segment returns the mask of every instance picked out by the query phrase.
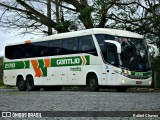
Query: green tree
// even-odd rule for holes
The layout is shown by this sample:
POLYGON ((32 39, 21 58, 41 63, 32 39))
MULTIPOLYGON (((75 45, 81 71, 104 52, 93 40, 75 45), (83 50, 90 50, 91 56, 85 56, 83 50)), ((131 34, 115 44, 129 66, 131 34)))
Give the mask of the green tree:
POLYGON ((11 0, 5 1, 5 0, 0 2, 0 8, 1 12, 0 23, 1 28, 6 28, 10 30, 20 30, 18 31, 22 34, 31 33, 47 33, 48 35, 53 34, 52 29, 53 31, 55 30, 59 32, 65 32, 69 31, 69 27, 71 29, 84 29, 96 27, 104 27, 105 24, 107 20, 106 18, 108 9, 115 3, 113 3, 104 1, 104 3, 102 7, 100 4, 100 0, 45 0, 47 1, 41 0, 11 0), (110 4, 106 6, 105 4, 110 4))
POLYGON ((12 30, 18 30, 22 34, 30 33, 30 34, 34 33, 35 34, 40 33, 50 35, 57 31, 59 33, 73 30, 86 29, 90 28, 99 27, 103 28, 105 27, 123 29, 132 31, 137 32, 144 35, 152 40, 152 42, 157 43, 160 47, 160 0, 101 0, 6 0, 8 1, 2 0, 0 3, 0 9, 1 13, 0 22, 0 27, 5 29, 6 28, 12 30))
POLYGON ((152 0, 132 0, 134 1, 126 0, 118 0, 120 1, 115 1, 115 6, 113 7, 113 11, 110 16, 109 18, 112 20, 111 24, 107 24, 107 27, 124 29, 140 33, 141 34, 145 35, 145 37, 151 39, 152 41, 150 42, 155 43, 157 43, 158 46, 160 46, 160 7, 160 1, 152 0), (113 12, 116 11, 118 12, 113 12))

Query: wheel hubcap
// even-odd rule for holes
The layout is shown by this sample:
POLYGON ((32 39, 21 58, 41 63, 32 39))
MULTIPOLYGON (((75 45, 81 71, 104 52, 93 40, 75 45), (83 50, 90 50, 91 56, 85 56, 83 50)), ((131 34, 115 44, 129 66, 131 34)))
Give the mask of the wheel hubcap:
POLYGON ((19 87, 22 88, 22 84, 23 84, 21 80, 19 83, 19 87))
POLYGON ((95 84, 95 83, 94 79, 91 79, 90 81, 90 85, 92 88, 95 84))

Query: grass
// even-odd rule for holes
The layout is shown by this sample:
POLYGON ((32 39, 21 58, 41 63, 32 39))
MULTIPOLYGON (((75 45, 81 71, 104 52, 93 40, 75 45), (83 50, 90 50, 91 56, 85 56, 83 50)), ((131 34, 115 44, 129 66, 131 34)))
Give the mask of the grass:
POLYGON ((1 56, 0 61, 0 86, 3 86, 3 58, 1 56))
POLYGON ((4 58, 0 57, 0 88, 7 88, 12 89, 10 88, 14 88, 16 87, 8 86, 7 86, 3 84, 3 59, 4 58))
POLYGON ((153 79, 153 82, 152 87, 155 88, 160 88, 160 74, 159 76, 160 72, 160 56, 159 56, 155 58, 152 58, 151 63, 152 61, 152 69, 153 77, 152 75, 153 79))

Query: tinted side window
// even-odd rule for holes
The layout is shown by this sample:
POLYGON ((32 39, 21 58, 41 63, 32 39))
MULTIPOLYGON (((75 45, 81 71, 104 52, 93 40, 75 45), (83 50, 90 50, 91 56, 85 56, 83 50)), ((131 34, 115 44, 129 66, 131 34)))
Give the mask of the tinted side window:
POLYGON ((26 57, 26 51, 27 53, 26 46, 27 45, 23 44, 21 45, 17 45, 16 49, 19 50, 19 53, 17 53, 17 59, 24 58, 26 57))
POLYGON ((32 44, 34 45, 34 48, 36 52, 35 56, 37 57, 48 56, 48 42, 40 42, 32 44))
POLYGON ((24 44, 25 46, 25 51, 23 53, 25 54, 25 58, 29 58, 34 57, 34 46, 31 44, 24 44))
POLYGON ((6 58, 11 59, 16 59, 17 57, 17 51, 16 46, 6 46, 5 50, 5 54, 6 58))
POLYGON ((96 36, 98 43, 102 52, 103 51, 105 50, 104 45, 105 41, 103 40, 114 40, 114 36, 109 35, 105 34, 98 34, 94 35, 96 36))
POLYGON ((78 38, 72 38, 68 39, 65 39, 63 40, 63 44, 64 54, 74 54, 78 53, 78 38))
POLYGON ((105 34, 97 34, 95 35, 101 50, 104 60, 106 61, 107 57, 106 59, 106 49, 104 43, 105 45, 105 41, 103 40, 114 40, 114 36, 109 35, 105 34))
POLYGON ((28 57, 25 55, 30 54, 32 54, 32 50, 30 48, 28 44, 21 44, 19 45, 8 46, 5 48, 5 52, 6 58, 13 59, 17 59, 24 58, 28 57))
POLYGON ((97 55, 97 53, 94 42, 93 41, 92 36, 85 36, 83 37, 79 37, 79 49, 81 53, 87 53, 95 55, 97 55))
POLYGON ((56 40, 54 41, 50 41, 49 43, 49 47, 50 51, 49 49, 49 55, 51 56, 58 55, 62 55, 63 54, 62 41, 63 40, 56 40))

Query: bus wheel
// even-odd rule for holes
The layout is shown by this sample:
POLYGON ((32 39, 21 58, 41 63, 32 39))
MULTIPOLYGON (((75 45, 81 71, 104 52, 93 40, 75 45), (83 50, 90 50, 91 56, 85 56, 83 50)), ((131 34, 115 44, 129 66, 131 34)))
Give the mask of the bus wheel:
POLYGON ((18 77, 17 82, 17 86, 19 90, 20 91, 24 91, 28 88, 26 88, 26 84, 23 78, 24 77, 18 77))
POLYGON ((93 74, 93 75, 90 76, 88 80, 88 86, 91 92, 92 91, 99 91, 99 88, 97 76, 93 74))
POLYGON ((27 79, 26 84, 28 92, 29 91, 34 91, 35 89, 33 78, 34 77, 29 76, 27 79))
POLYGON ((117 92, 126 92, 127 91, 127 87, 118 87, 116 88, 117 92))

